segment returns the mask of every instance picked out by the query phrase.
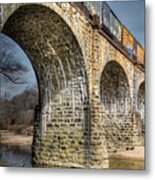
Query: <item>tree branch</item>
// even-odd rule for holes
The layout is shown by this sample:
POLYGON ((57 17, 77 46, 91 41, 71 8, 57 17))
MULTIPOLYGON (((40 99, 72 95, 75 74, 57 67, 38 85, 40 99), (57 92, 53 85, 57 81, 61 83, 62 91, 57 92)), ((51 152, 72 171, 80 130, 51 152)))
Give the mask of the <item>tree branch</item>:
POLYGON ((16 81, 12 78, 6 73, 2 71, 0 71, 0 75, 1 74, 8 78, 12 83, 17 84, 26 84, 26 82, 18 82, 16 81))

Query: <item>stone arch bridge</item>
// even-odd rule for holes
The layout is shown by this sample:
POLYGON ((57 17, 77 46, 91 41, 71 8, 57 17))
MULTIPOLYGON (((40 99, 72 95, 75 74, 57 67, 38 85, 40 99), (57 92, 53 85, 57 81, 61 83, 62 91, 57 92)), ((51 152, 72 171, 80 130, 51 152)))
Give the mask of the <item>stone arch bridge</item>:
POLYGON ((108 153, 113 152, 130 149, 137 145, 139 133, 138 121, 144 117, 141 115, 144 110, 144 67, 140 66, 135 60, 131 59, 123 49, 121 45, 112 40, 100 27, 93 18, 90 18, 86 9, 79 3, 43 3, 39 4, 1 4, 1 17, 0 26, 1 32, 8 36, 20 45, 30 59, 37 77, 39 89, 39 104, 36 110, 36 114, 34 123, 33 154, 33 166, 61 167, 98 168, 109 168, 108 153))

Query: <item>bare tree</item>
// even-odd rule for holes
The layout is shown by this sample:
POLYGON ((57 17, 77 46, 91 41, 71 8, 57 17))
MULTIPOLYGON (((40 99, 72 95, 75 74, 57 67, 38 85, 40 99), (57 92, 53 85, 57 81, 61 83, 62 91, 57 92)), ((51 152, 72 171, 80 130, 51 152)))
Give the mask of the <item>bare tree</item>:
POLYGON ((16 84, 20 84, 27 83, 23 81, 23 77, 24 73, 28 72, 28 70, 27 66, 23 63, 22 59, 18 59, 20 54, 21 58, 22 58, 22 52, 19 48, 14 42, 9 39, 7 39, 4 35, 0 34, 1 41, 0 42, 0 74, 4 75, 7 79, 9 79, 12 83, 16 84))
POLYGON ((22 84, 24 83, 25 85, 26 81, 25 80, 23 81, 22 77, 24 73, 28 72, 28 70, 26 66, 24 66, 18 62, 17 61, 13 61, 9 59, 4 59, 6 60, 1 60, 0 67, 0 74, 4 75, 7 79, 9 79, 12 83, 17 84, 22 84))
POLYGON ((17 95, 10 99, 8 93, 5 93, 3 98, 0 99, 1 106, 0 109, 0 129, 5 129, 9 125, 15 124, 16 125, 26 125, 28 126, 33 124, 34 114, 34 110, 36 106, 38 103, 38 89, 33 87, 30 89, 25 89, 22 93, 17 95))

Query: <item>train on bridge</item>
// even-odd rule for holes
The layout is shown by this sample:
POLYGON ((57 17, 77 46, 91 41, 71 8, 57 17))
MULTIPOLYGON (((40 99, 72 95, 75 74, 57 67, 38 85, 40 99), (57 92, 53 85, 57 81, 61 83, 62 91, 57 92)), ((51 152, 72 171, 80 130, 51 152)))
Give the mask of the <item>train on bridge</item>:
POLYGON ((39 101, 35 111, 32 151, 32 163, 34 167, 57 167, 88 168, 94 168, 98 169, 110 167, 110 154, 114 153, 133 150, 136 147, 144 144, 143 135, 143 123, 145 126, 145 79, 144 56, 144 50, 131 33, 122 24, 115 14, 105 2, 88 2, 56 3, 48 2, 50 3, 28 4, 19 3, 15 4, 0 4, 0 30, 6 38, 10 38, 18 44, 28 57, 34 69, 37 78, 39 93, 38 97, 39 101))
MULTIPOLYGON (((135 59, 136 62, 144 68, 145 55, 144 54, 144 49, 141 45, 127 28, 127 27, 124 26, 116 15, 107 3, 107 2, 100 1, 92 2, 94 1, 89 2, 88 1, 84 2, 78 2, 80 3, 75 2, 74 4, 76 5, 80 4, 89 14, 89 18, 92 19, 95 15, 101 27, 107 35, 119 44, 123 46, 122 47, 127 53, 130 58, 131 56, 131 59, 135 59)), ((5 8, 8 8, 4 11, 8 12, 12 12, 14 9, 14 7, 18 7, 18 4, 10 4, 9 6, 5 6, 5 8)), ((1 8, 0 12, 1 18, 4 18, 4 14, 3 13, 4 10, 1 5, 2 10, 1 8)), ((0 25, 2 21, 3 23, 3 20, 1 20, 0 25)))
POLYGON ((86 1, 88 2, 83 2, 83 4, 87 9, 89 12, 90 18, 91 18, 96 15, 99 21, 99 23, 103 29, 109 36, 123 45, 123 47, 127 52, 129 56, 137 61, 139 62, 137 63, 144 65, 144 49, 141 45, 127 28, 127 27, 124 26, 116 15, 107 3, 105 2, 100 1, 96 2, 90 2, 86 1))

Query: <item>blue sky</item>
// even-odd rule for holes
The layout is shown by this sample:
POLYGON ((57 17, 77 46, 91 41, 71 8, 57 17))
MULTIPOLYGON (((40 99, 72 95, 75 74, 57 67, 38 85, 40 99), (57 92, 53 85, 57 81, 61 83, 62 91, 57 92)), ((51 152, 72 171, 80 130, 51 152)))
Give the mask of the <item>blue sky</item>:
POLYGON ((26 67, 27 67, 28 71, 22 75, 20 82, 25 82, 24 84, 20 84, 18 85, 11 82, 6 77, 1 74, 0 75, 1 96, 4 97, 2 96, 6 93, 10 95, 10 97, 17 95, 21 93, 27 88, 29 88, 37 85, 36 78, 31 64, 28 58, 22 49, 13 41, 8 37, 1 33, 0 34, 0 64, 4 61, 14 61, 21 64, 26 67), (5 58, 2 58, 2 54, 5 53, 5 58))
POLYGON ((140 0, 136 1, 107 1, 108 4, 120 20, 129 30, 134 36, 140 44, 144 47, 144 26, 145 28, 144 19, 144 0, 140 0))

